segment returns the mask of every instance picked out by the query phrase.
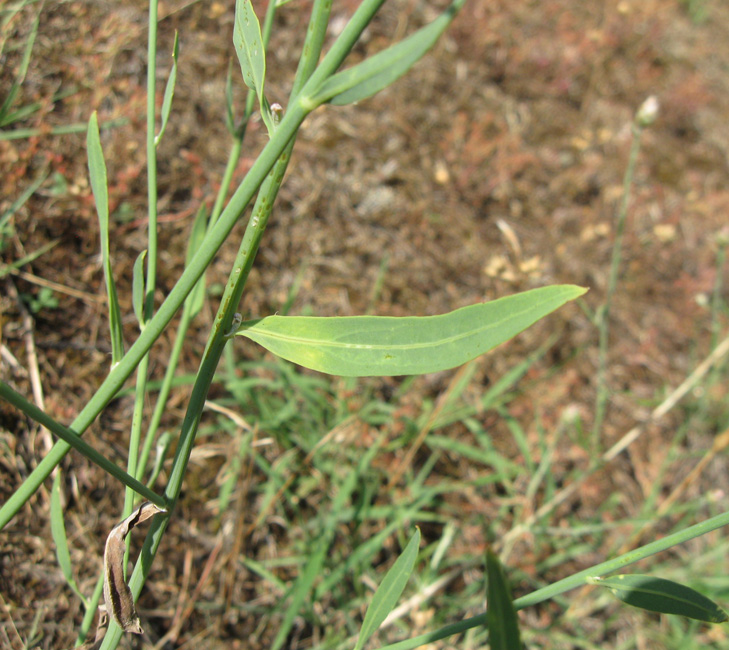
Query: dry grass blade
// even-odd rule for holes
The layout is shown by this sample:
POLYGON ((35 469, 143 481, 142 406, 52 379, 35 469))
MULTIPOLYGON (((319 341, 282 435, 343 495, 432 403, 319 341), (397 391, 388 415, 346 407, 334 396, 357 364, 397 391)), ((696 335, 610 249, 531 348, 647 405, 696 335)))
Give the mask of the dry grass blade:
POLYGON ((136 613, 132 594, 124 578, 124 558, 126 537, 135 526, 149 519, 156 514, 166 511, 147 501, 138 508, 122 522, 113 528, 107 539, 104 556, 104 596, 107 614, 126 632, 138 634, 143 633, 139 619, 136 613))

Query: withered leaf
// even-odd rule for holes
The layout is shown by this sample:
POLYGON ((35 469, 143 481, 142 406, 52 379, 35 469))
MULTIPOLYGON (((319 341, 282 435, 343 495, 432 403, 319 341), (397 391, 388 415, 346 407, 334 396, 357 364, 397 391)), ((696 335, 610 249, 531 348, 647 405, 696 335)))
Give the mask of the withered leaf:
POLYGON ((139 507, 128 517, 112 529, 106 541, 104 556, 104 598, 108 615, 126 632, 138 634, 143 633, 139 619, 136 612, 132 594, 124 579, 124 565, 125 541, 128 534, 136 525, 150 518, 158 513, 166 511, 147 501, 139 507))

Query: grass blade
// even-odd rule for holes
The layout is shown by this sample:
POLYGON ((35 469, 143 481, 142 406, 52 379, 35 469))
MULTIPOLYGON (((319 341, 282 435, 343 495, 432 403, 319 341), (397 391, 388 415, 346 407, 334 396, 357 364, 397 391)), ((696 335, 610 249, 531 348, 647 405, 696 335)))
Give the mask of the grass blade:
POLYGON ((492 650, 517 650, 522 647, 518 626, 518 621, 512 601, 510 590, 505 576, 503 567, 495 554, 488 550, 486 557, 487 577, 487 622, 489 633, 489 645, 492 650))
POLYGON ((145 259, 148 251, 145 248, 136 258, 133 268, 132 291, 132 302, 134 312, 140 325, 140 329, 143 329, 145 321, 144 312, 145 289, 144 266, 145 259))
POLYGON ((102 257, 102 262, 106 281, 109 307, 109 318, 112 353, 112 365, 117 364, 124 354, 121 314, 115 284, 113 277, 109 249, 109 215, 107 177, 106 166, 100 141, 98 121, 95 111, 89 121, 87 133, 87 149, 90 180, 99 219, 102 257))
POLYGON ((372 635, 380 626, 387 616, 395 607, 411 575, 418 554, 420 539, 420 532, 417 528, 415 533, 404 550, 387 573, 375 593, 365 615, 355 650, 361 650, 372 635))
POLYGON ((678 615, 710 623, 722 623, 729 620, 727 613, 713 601, 687 586, 668 580, 647 575, 634 574, 632 575, 620 575, 603 578, 594 578, 587 580, 592 584, 608 588, 617 599, 626 604, 653 612, 678 615))
POLYGON ((443 315, 424 317, 387 317, 365 316, 327 318, 271 316, 243 323, 236 333, 255 341, 276 355, 308 368, 339 376, 386 376, 431 373, 461 365, 511 338, 565 303, 585 293, 586 289, 570 285, 556 285, 524 292, 485 303, 468 306, 443 315))
POLYGON ((56 548, 56 554, 58 563, 69 586, 82 602, 86 609, 88 604, 86 599, 81 592, 73 576, 70 556, 61 503, 60 490, 61 492, 61 473, 60 468, 55 475, 51 492, 50 505, 50 514, 51 532, 56 548))
POLYGON ((328 102, 337 105, 344 105, 370 97, 391 84, 409 71, 410 68, 430 50, 464 4, 465 0, 456 0, 440 17, 402 41, 355 65, 332 76, 324 82, 312 99, 317 104, 328 102))
POLYGON ((165 89, 161 111, 161 123, 160 130, 155 139, 155 146, 158 146, 160 141, 164 134, 169 118, 176 82, 178 57, 179 51, 179 43, 178 34, 176 30, 172 53, 173 63, 165 89))

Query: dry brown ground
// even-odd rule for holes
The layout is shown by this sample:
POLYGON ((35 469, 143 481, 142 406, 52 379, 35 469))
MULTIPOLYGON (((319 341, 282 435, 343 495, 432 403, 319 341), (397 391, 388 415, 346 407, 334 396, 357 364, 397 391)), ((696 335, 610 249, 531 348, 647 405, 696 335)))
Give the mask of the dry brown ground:
MULTIPOLYGON (((386 260, 384 283, 373 308, 378 314, 434 314, 500 295, 557 282, 590 286, 586 302, 594 309, 604 298, 616 212, 630 144, 630 122, 635 109, 652 93, 662 102, 659 121, 645 134, 627 226, 622 274, 613 312, 610 384, 615 393, 603 436, 607 445, 627 431, 668 387, 677 385, 709 350, 709 311, 701 302, 716 283, 716 234, 727 225, 729 148, 729 6, 721 0, 705 0, 709 21, 694 25, 678 0, 546 0, 542 2, 470 0, 445 37, 407 78, 359 106, 321 110, 307 119, 242 307, 247 314, 266 314, 280 307, 300 270, 303 280, 293 309, 325 315, 367 311, 380 266, 386 260), (497 224, 509 225, 512 239, 497 224)), ((2 343, 12 355, 1 359, 2 378, 29 396, 29 337, 34 342, 48 413, 68 423, 102 381, 109 359, 96 219, 88 184, 83 134, 42 136, 0 142, 0 208, 4 209, 42 172, 52 176, 12 221, 16 232, 1 254, 7 264, 54 240, 59 245, 1 283, 2 343), (39 277, 79 291, 80 298, 57 292, 58 306, 33 315, 31 338, 18 294, 39 294, 39 277)), ((123 307, 128 314, 131 265, 145 241, 144 129, 146 9, 143 2, 45 3, 32 60, 18 103, 41 102, 40 109, 18 126, 50 127, 86 121, 94 108, 102 121, 126 117, 126 125, 102 134, 116 224, 112 249, 123 307)), ((171 123, 160 151, 160 299, 177 278, 192 217, 201 202, 213 199, 230 144, 223 120, 225 72, 231 55, 232 2, 164 2, 161 10, 159 62, 165 76, 174 30, 180 32, 180 72, 171 123)), ((44 649, 69 646, 81 611, 59 572, 50 540, 47 493, 43 490, 0 535, 0 626, 13 641, 8 615, 24 638, 39 613, 44 649)), ((474 390, 498 377, 553 332, 559 339, 529 376, 535 382, 559 368, 535 399, 516 400, 512 414, 529 427, 538 408, 545 426, 553 428, 566 406, 576 406, 589 428, 593 412, 597 333, 584 314, 572 304, 490 356, 481 366, 474 390)), ((101 540, 121 506, 111 481, 72 455, 63 467, 72 468, 67 519, 79 583, 88 592, 98 569, 101 540)), ((616 489, 627 514, 652 486, 663 445, 676 424, 670 416, 647 432, 620 463, 591 482, 571 507, 588 513, 616 489)), ((6 499, 45 452, 47 439, 6 404, 0 404, 0 499, 6 499)), ((162 631, 182 578, 182 556, 190 540, 210 540, 203 497, 181 505, 191 529, 170 530, 169 549, 178 549, 177 561, 161 567, 143 607, 159 610, 162 631)), ((289 89, 307 3, 295 0, 281 11, 269 60, 269 99, 283 99, 289 89)), ((377 50, 436 14, 426 4, 402 0, 388 3, 355 55, 377 50)), ((122 459, 132 402, 120 398, 91 429, 86 438, 116 459, 122 459)), ((0 89, 9 89, 36 7, 28 8, 7 28, 0 89)), ((184 368, 193 372, 216 304, 211 300, 185 350, 184 368)), ((729 489, 720 465, 714 462, 692 490, 729 489)), ((241 179, 265 136, 257 123, 235 179, 241 179)), ((686 448, 708 449, 714 430, 695 431, 686 448)), ((423 393, 435 397, 447 384, 448 376, 421 382, 423 393)), ((585 455, 572 448, 559 457, 556 467, 585 463, 585 455)), ((215 263, 216 281, 222 280, 234 249, 228 246, 215 263)), ((334 3, 333 21, 340 22, 352 11, 351 1, 334 3)), ((193 581, 212 549, 196 548, 193 581)), ((184 393, 166 415, 172 427, 184 408, 184 393)), ((232 628, 221 630, 221 647, 246 647, 226 637, 232 628)), ((688 469, 680 468, 665 478, 667 491, 688 469)), ((251 629, 242 621, 234 631, 246 638, 251 629)), ((199 632, 193 619, 181 639, 199 632)), ((134 337, 135 323, 127 320, 127 341, 134 337)), ((155 378, 165 370, 157 362, 151 369, 155 378)), ((711 397, 721 412, 722 391, 711 397)))

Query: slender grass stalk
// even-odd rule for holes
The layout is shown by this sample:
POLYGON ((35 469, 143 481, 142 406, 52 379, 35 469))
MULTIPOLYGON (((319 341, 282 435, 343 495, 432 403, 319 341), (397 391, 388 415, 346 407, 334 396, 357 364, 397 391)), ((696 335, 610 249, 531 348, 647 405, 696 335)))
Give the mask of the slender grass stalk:
MULTIPOLYGON (((572 589, 588 584, 587 578, 604 576, 641 560, 729 524, 729 512, 725 512, 705 521, 672 534, 617 557, 574 574, 513 601, 515 609, 520 610, 545 601, 572 589)), ((383 646, 378 650, 410 650, 487 624, 487 614, 483 613, 476 616, 422 635, 396 643, 383 646)))
MULTIPOLYGON (((152 417, 146 435, 136 474, 137 478, 141 480, 146 468, 158 427, 165 409, 172 384, 189 327, 194 317, 192 300, 188 297, 183 306, 183 310, 173 346, 152 417)), ((232 183, 233 175, 241 154, 246 127, 255 107, 255 93, 249 90, 241 123, 232 133, 233 139, 222 181, 209 219, 208 230, 215 225, 223 209, 225 199, 232 183)), ((277 4, 273 2, 268 5, 264 23, 262 37, 265 49, 269 42, 277 4)))
MULTIPOLYGON (((226 334, 231 328, 235 311, 239 303, 272 209, 274 199, 279 190, 295 139, 295 131, 277 163, 262 185, 232 269, 228 279, 188 405, 165 494, 170 504, 168 512, 172 511, 179 495, 207 394, 227 341, 226 334)), ((317 0, 314 5, 301 60, 292 91, 293 98, 316 66, 325 35, 332 0, 317 0)), ((138 597, 149 571, 162 537, 170 518, 169 514, 153 521, 129 583, 133 596, 138 597)), ((117 624, 111 624, 102 645, 102 650, 116 647, 121 637, 121 630, 117 624)))
POLYGON ((595 416, 591 434, 591 455, 593 459, 600 453, 600 434, 605 418, 610 391, 607 382, 607 367, 609 340, 610 310, 618 279, 622 254, 622 246, 630 194, 634 178, 635 168, 640 148, 642 133, 646 125, 637 119, 632 124, 632 140, 628 163, 624 177, 622 197, 617 216, 615 238, 612 253, 607 290, 604 302, 598 309, 596 318, 599 334, 598 365, 596 384, 596 403, 595 416))
MULTIPOLYGON (((158 8, 158 0, 150 0, 148 15, 147 91, 146 119, 147 192, 148 196, 147 269, 145 289, 144 316, 145 322, 151 319, 154 313, 154 296, 156 288, 158 235, 157 230, 158 213, 156 119, 156 75, 158 8)), ((137 368, 135 397, 129 445, 128 462, 128 473, 134 476, 138 476, 139 449, 143 422, 143 415, 149 364, 148 352, 142 358, 137 368)), ((127 489, 122 518, 129 517, 134 507, 134 495, 127 489)), ((127 555, 129 546, 127 542, 127 555)))
POLYGON ((99 602, 103 593, 103 586, 104 576, 103 571, 99 576, 87 608, 86 608, 82 622, 79 628, 79 633, 74 646, 79 646, 87 639, 96 614, 99 602))

